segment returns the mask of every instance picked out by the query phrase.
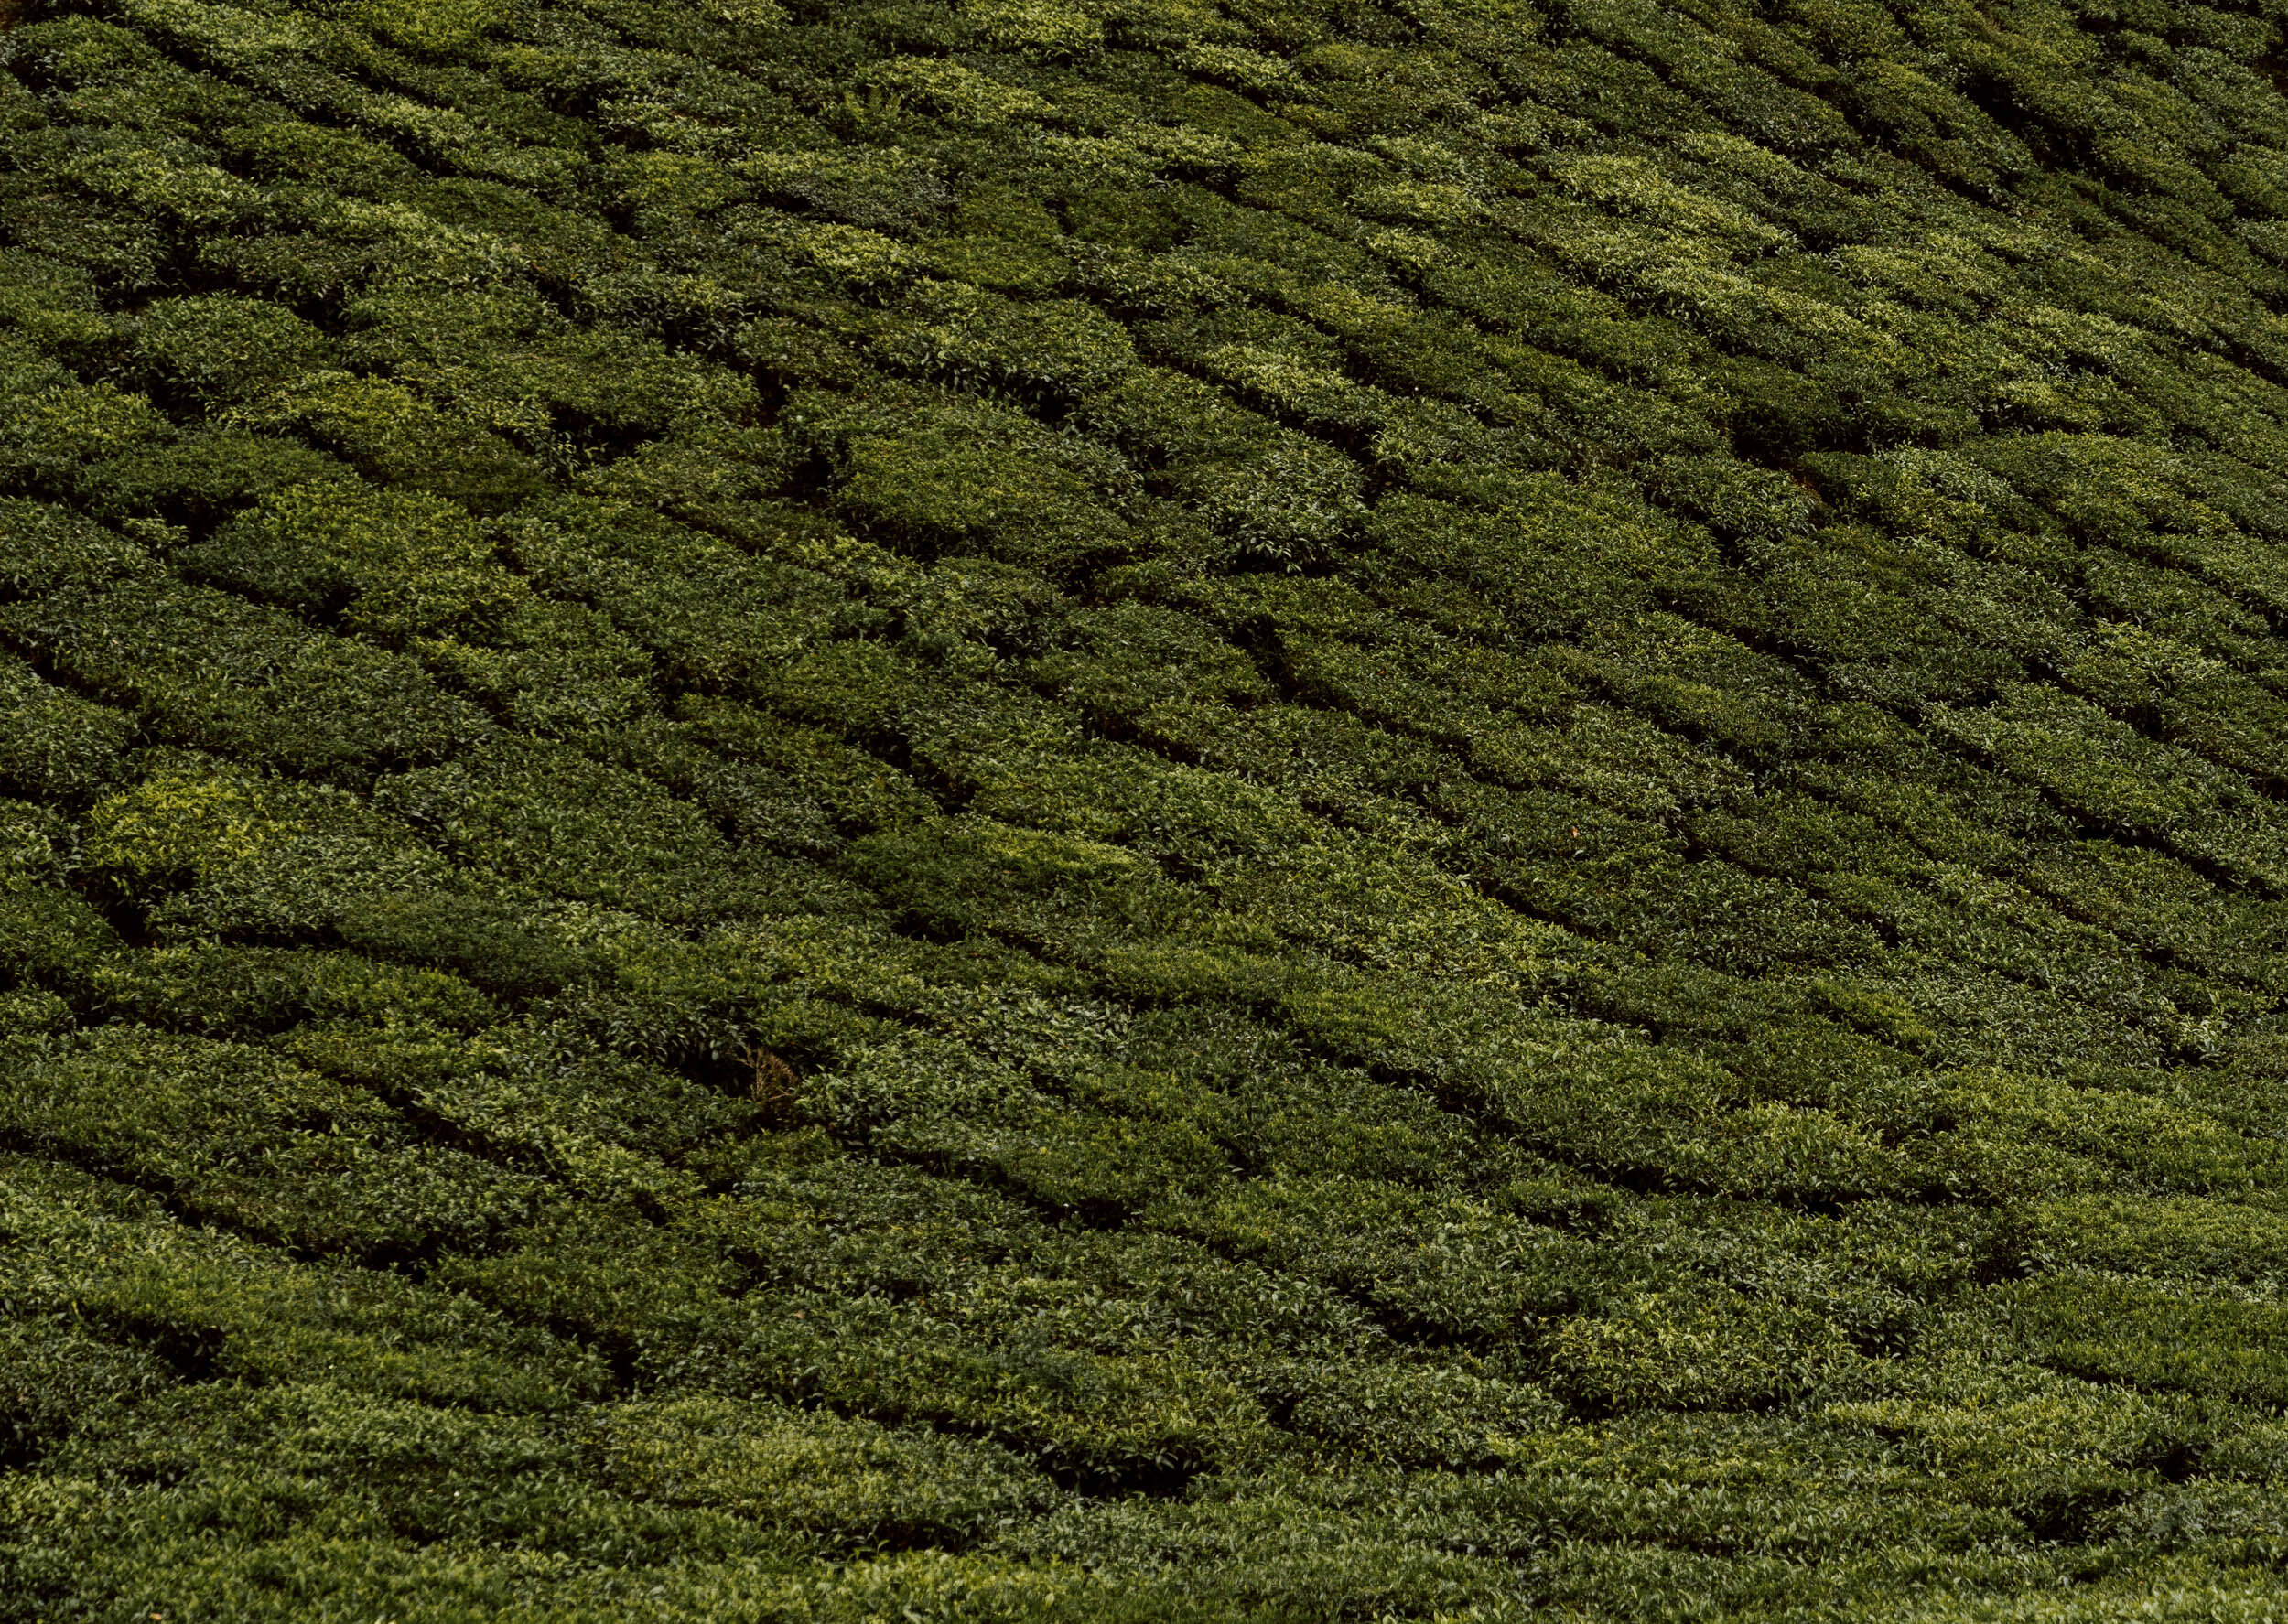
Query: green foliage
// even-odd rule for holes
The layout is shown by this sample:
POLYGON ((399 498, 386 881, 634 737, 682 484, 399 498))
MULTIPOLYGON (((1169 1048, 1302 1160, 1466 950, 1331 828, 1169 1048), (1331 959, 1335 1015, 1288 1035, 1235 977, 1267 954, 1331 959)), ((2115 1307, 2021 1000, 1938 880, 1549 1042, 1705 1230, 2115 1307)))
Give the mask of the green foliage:
MULTIPOLYGON (((184 1213, 311 1253, 417 1251, 437 1245, 467 1246, 517 1215, 530 1197, 514 1178, 452 1149, 406 1146, 404 1127, 379 1101, 256 1051, 117 1028, 103 1028, 92 1042, 26 1054, 12 1064, 0 1110, 7 1137, 28 1150, 113 1173, 164 1191, 184 1213)), ((114 1002, 144 1002, 152 1014, 169 1014, 165 989, 113 989, 114 1002)))
POLYGON ((135 339, 135 356, 155 373, 161 386, 203 406, 234 403, 316 368, 327 353, 322 335, 289 312, 264 301, 224 296, 159 301, 147 308, 135 339))
POLYGON ((394 642, 425 632, 487 629, 519 601, 521 584, 494 565, 490 549, 463 509, 436 498, 415 495, 376 497, 355 488, 298 487, 276 493, 205 543, 185 551, 180 564, 188 573, 307 613, 334 618, 354 633, 394 642))
POLYGON ((719 1509, 769 1525, 825 1533, 858 1547, 966 1543, 1051 1503, 1056 1497, 1046 1483, 1000 1450, 929 1433, 906 1437, 873 1424, 779 1412, 720 1398, 697 1397, 615 1407, 597 1417, 606 1477, 635 1500, 719 1509))
POLYGON ((38 800, 71 803, 84 801, 123 774, 131 724, 116 712, 43 682, 30 668, 11 658, 0 669, 0 693, 5 693, 5 726, 0 727, 0 787, 38 800))
POLYGON ((2266 7, 1399 4, 1179 0, 266 5, 0 3, 0 1619, 1695 1619, 2270 1618, 2288 1546, 2288 864, 2282 298, 2288 287, 2288 126, 2266 7))

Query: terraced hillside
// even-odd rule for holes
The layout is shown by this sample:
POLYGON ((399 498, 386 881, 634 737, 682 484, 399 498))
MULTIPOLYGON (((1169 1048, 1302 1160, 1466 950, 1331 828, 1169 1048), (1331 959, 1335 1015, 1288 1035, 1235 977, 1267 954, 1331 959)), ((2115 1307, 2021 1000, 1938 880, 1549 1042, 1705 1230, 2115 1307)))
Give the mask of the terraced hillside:
POLYGON ((2287 5, 1741 0, 14 0, 0 19, 0 1620, 1941 1619, 2276 1619, 2288 1607, 2288 191, 2287 5))

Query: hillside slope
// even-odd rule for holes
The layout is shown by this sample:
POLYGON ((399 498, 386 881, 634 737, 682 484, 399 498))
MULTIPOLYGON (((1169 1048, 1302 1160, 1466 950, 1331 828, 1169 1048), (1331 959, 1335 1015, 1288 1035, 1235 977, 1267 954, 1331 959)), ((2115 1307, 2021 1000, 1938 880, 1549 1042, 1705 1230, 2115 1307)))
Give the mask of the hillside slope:
POLYGON ((2288 1554, 2288 5, 1498 0, 16 0, 0 48, 0 1620, 2275 1619, 2288 1554))

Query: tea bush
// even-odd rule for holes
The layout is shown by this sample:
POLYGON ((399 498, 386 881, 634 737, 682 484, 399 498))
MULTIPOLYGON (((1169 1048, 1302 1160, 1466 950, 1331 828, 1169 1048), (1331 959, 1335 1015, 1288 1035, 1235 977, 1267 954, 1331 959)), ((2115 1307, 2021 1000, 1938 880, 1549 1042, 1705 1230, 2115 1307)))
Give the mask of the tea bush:
POLYGON ((2276 6, 1506 2, 536 0, 0 1, 0 1618, 1009 1619, 2272 1618, 2283 1559, 2288 977, 2283 340, 2288 140, 2276 6))

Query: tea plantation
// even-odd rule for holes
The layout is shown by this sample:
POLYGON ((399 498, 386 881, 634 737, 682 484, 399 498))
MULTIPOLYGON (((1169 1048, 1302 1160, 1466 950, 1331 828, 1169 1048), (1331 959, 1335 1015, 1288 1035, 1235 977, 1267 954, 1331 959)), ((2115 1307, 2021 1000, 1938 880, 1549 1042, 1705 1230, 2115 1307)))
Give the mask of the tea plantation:
POLYGON ((1513 1620, 2249 1621, 2288 1617, 2288 0, 0 0, 0 1624, 1513 1620))

